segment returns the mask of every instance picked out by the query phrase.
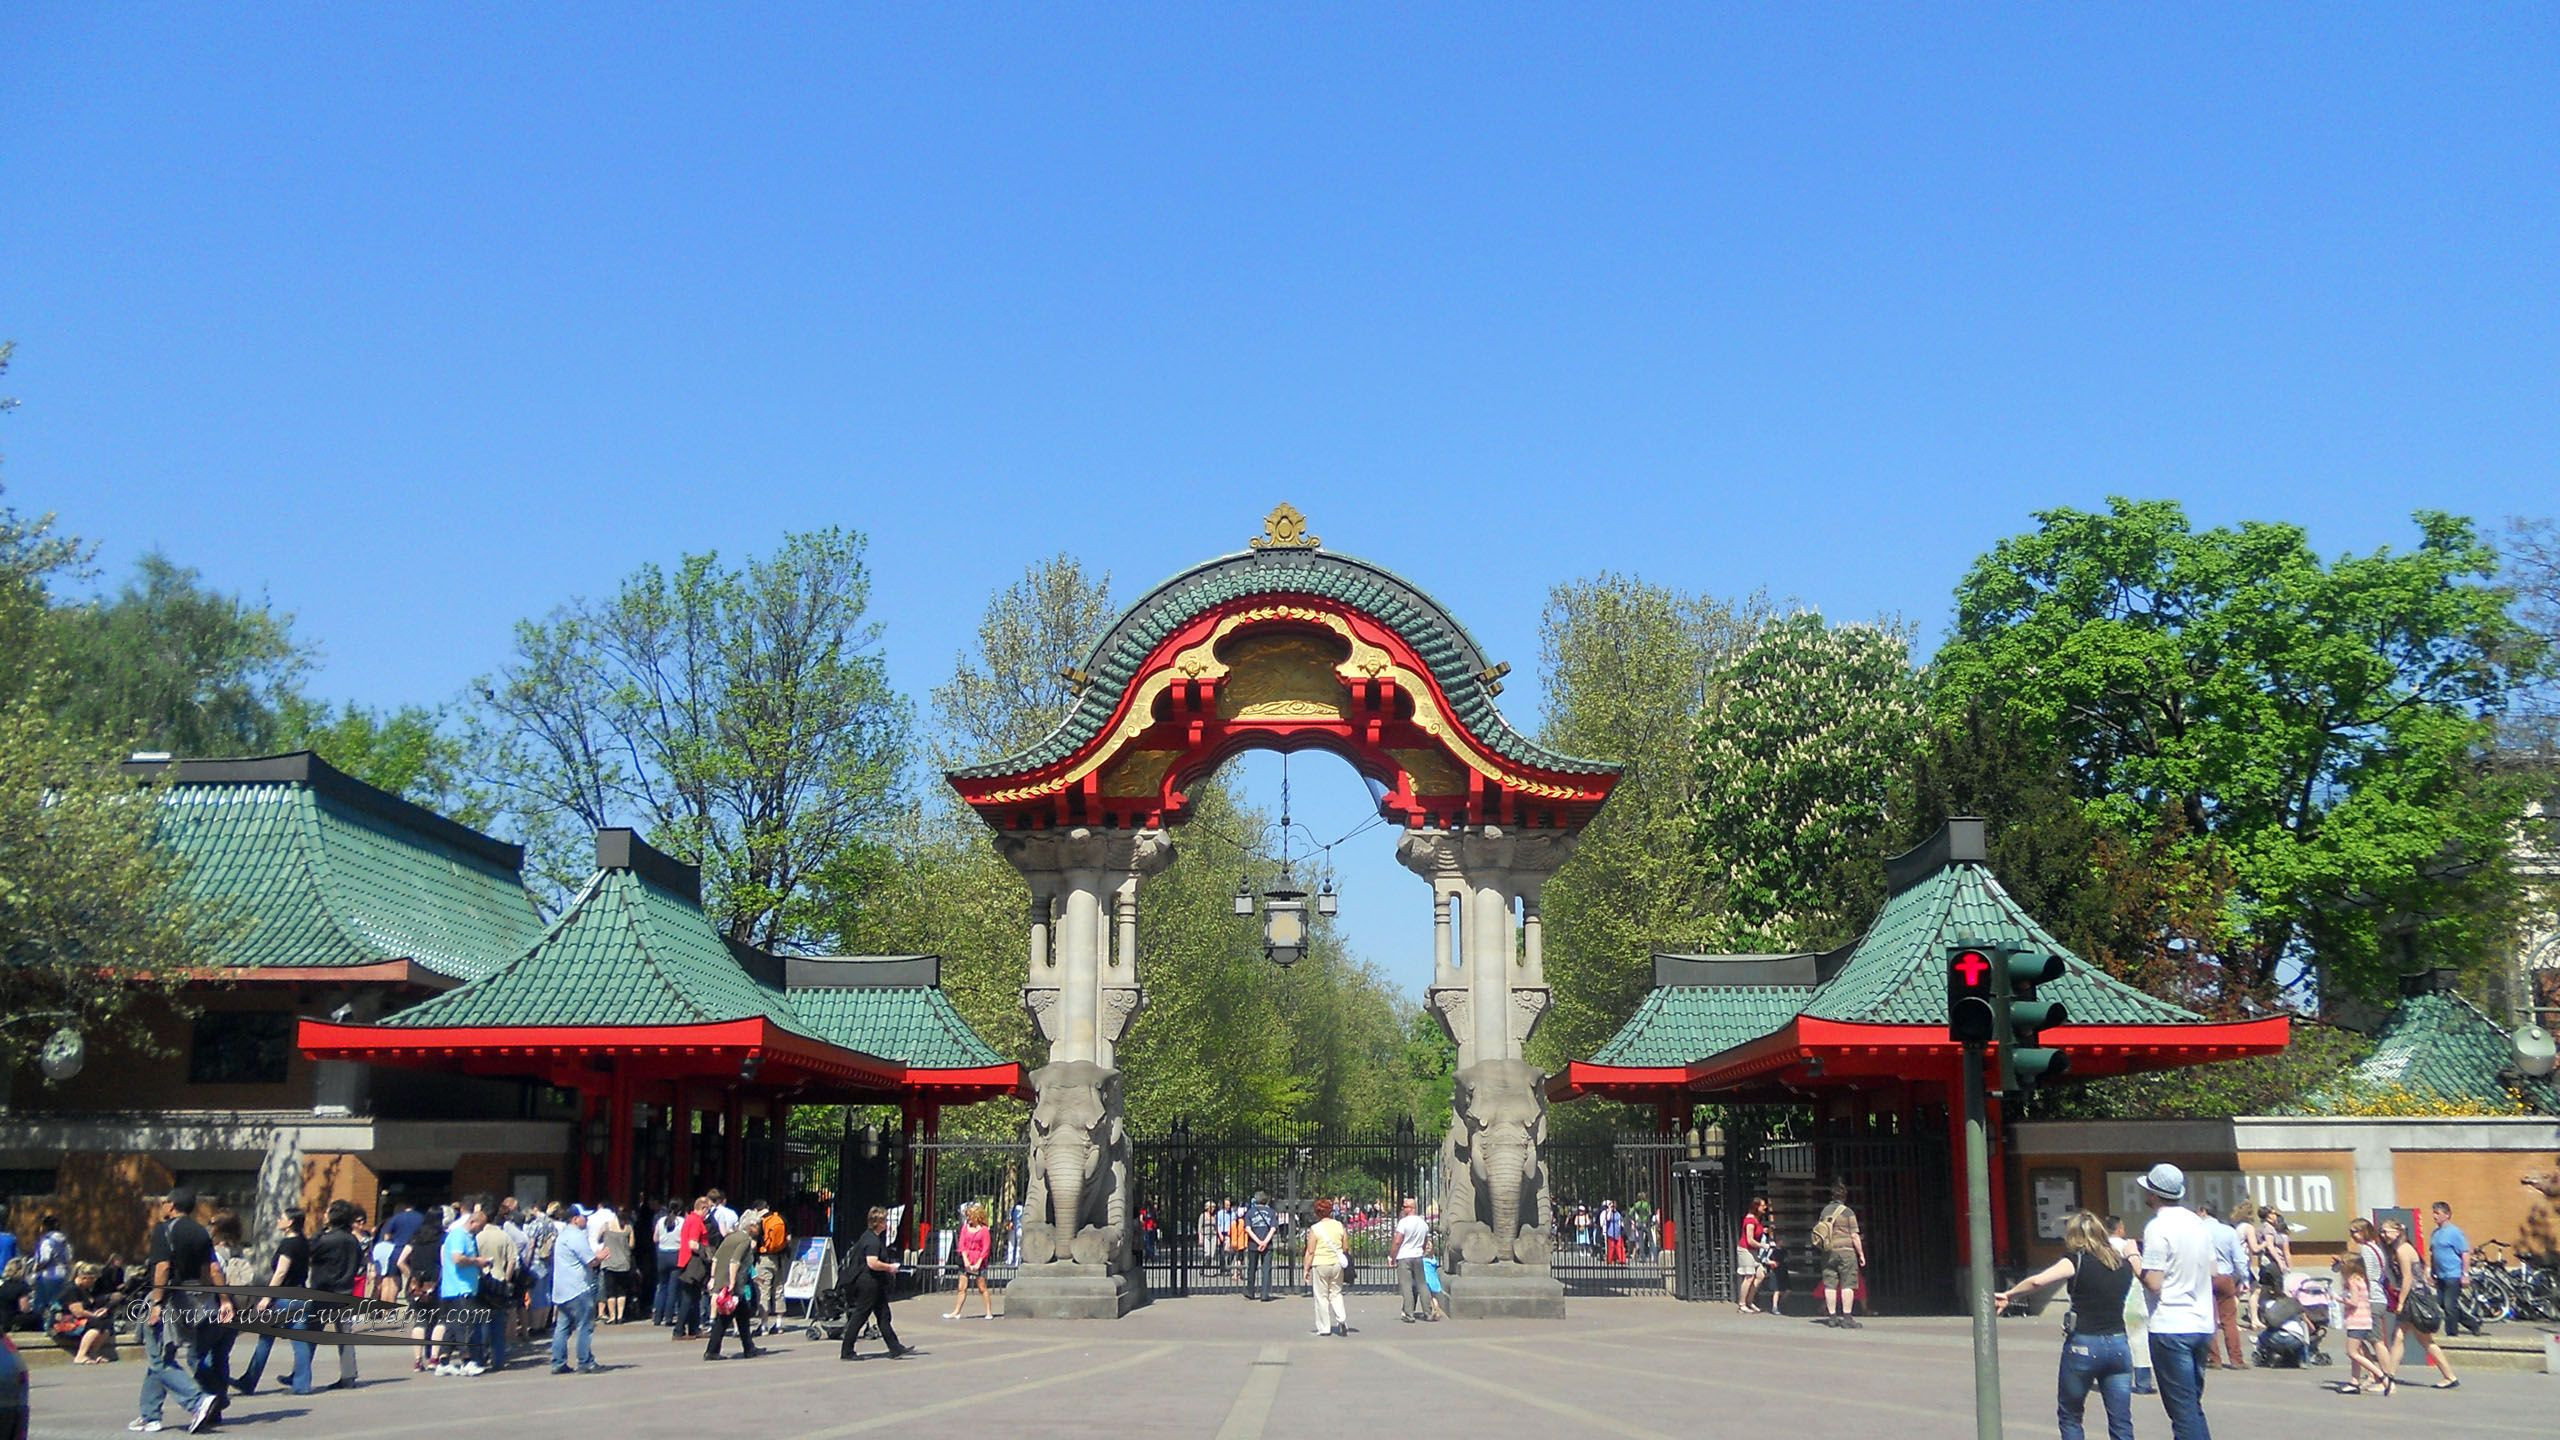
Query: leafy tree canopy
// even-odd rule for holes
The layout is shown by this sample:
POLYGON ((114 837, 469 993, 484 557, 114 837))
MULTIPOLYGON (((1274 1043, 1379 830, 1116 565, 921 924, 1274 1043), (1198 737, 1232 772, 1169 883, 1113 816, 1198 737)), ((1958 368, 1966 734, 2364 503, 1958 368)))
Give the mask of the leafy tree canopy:
POLYGON ((1892 788, 1920 738, 1924 709, 1920 683, 1910 664, 1907 634, 1861 623, 1833 626, 1815 612, 1801 612, 1765 625, 1711 683, 1697 730, 1693 844, 1711 882, 1721 887, 1722 943, 1735 950, 1823 949, 1853 937, 1872 915, 1874 888, 1867 871, 1888 839, 1892 788))
POLYGON ((2421 511, 2417 547, 2322 562, 2297 526, 2254 523, 2197 532, 2175 502, 2116 500, 2104 515, 2063 508, 2039 513, 2036 532, 2003 540, 1961 583, 1954 635, 1935 662, 1941 704, 2010 710, 2030 737, 2070 757, 2083 806, 2107 827, 2138 836, 2178 824, 2193 843, 2209 842, 2231 874, 2231 938, 2222 957, 2240 987, 2266 993, 2312 975, 2328 987, 2383 994, 2408 945, 2433 955, 2478 954, 2514 888, 2502 862, 2515 801, 2480 762, 2496 714, 2539 657, 2490 582, 2496 559, 2464 519, 2421 511))
POLYGON ((1618 763, 1623 771, 1610 801, 1583 831, 1571 861, 1545 886, 1541 899, 1552 1006, 1531 1041, 1532 1057, 1552 1070, 1599 1047, 1637 1007, 1651 983, 1651 953, 1699 949, 1714 932, 1711 886, 1689 844, 1698 773, 1692 746, 1709 687, 1766 618, 1767 606, 1758 596, 1727 603, 1627 576, 1606 573, 1552 589, 1542 619, 1541 667, 1545 706, 1540 738, 1550 748, 1618 763))
POLYGON ((518 624, 513 661, 482 682, 472 737, 476 768, 526 834, 535 875, 565 889, 590 870, 589 834, 598 827, 634 824, 658 847, 703 867, 707 903, 730 938, 780 950, 804 947, 841 928, 837 911, 883 863, 910 751, 908 706, 889 686, 869 605, 871 579, 860 534, 832 529, 788 535, 772 555, 732 567, 711 553, 688 556, 671 572, 644 565, 603 602, 574 601, 545 620, 518 624))

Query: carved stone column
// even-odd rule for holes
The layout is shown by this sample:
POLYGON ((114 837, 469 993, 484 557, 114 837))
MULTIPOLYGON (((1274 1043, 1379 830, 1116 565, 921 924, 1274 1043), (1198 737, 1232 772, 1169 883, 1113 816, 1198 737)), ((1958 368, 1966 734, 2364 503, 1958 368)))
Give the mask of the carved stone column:
POLYGON ((1021 1268, 1008 1293, 1008 1311, 1024 1315, 1085 1318, 1122 1315, 1144 1296, 1129 1205, 1130 1156, 1114 1048, 1144 1004, 1137 945, 1138 900, 1144 882, 1171 862, 1174 850, 1162 832, 1077 828, 998 836, 999 849, 1025 876, 1033 890, 1031 961, 1023 998, 1048 1044, 1048 1062, 1029 1077, 1036 1093, 1030 1131, 1021 1268))

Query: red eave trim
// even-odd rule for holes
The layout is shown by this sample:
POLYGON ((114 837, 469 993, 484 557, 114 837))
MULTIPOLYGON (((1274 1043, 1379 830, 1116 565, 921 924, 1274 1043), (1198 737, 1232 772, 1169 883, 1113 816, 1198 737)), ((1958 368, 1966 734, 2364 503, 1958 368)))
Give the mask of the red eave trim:
MULTIPOLYGON (((1927 1061, 1932 1069, 1959 1060, 1962 1048, 1949 1039, 1943 1026, 1873 1024, 1800 1016, 1778 1031, 1687 1067, 1688 1086, 1695 1090, 1713 1091, 1783 1075, 1793 1084, 1818 1084, 1829 1078, 1874 1078, 1875 1052, 1897 1051, 1888 1068, 1900 1069, 1914 1061, 1927 1061), (1813 1074, 1807 1067, 1818 1058, 1868 1057, 1868 1070, 1813 1074)), ((2138 1062, 2165 1059, 2173 1065, 2278 1053, 2289 1043, 2291 1017, 2277 1016, 2257 1020, 2192 1024, 2061 1026, 2045 1033, 2050 1044, 2076 1055, 2132 1063, 2120 1068, 2155 1068, 2138 1062)))
POLYGON ((1550 1101, 1567 1101, 1590 1093, 1630 1099, 1629 1092, 1661 1092, 1666 1095, 1687 1089, 1688 1067, 1647 1067, 1606 1065, 1584 1061, 1569 1061, 1564 1072, 1549 1078, 1547 1090, 1550 1101))
POLYGON ((908 1079, 905 1065, 789 1033, 761 1016, 731 1021, 671 1026, 479 1026, 409 1027, 346 1024, 310 1019, 299 1021, 298 1044, 313 1059, 402 1061, 432 1057, 565 1055, 582 1056, 675 1053, 703 1050, 752 1051, 841 1079, 858 1079, 903 1089, 908 1079))
POLYGON ((1008 1062, 999 1065, 967 1068, 907 1068, 906 1082, 911 1089, 969 1093, 970 1098, 993 1098, 1003 1095, 1013 1095, 1026 1100, 1033 1098, 1023 1067, 1017 1063, 1008 1062))

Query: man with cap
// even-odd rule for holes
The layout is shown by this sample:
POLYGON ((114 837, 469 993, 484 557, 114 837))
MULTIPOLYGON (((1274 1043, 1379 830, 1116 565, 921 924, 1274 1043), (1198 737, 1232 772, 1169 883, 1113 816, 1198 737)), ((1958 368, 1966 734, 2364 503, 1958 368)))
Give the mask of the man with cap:
POLYGON ((2210 1430, 2201 1405, 2205 1363, 2214 1339, 2216 1246, 2208 1222, 2186 1206, 2187 1179, 2177 1166, 2161 1162, 2137 1182, 2152 1212, 2142 1234, 2141 1280, 2150 1299, 2149 1338, 2152 1365, 2174 1440, 2210 1440, 2210 1430))
POLYGON ((589 1226, 589 1212, 583 1205, 571 1204, 554 1238, 548 1300, 555 1312, 550 1348, 550 1373, 569 1374, 571 1343, 574 1334, 578 1372, 595 1373, 599 1368, 591 1351, 597 1304, 596 1288, 598 1253, 589 1226))

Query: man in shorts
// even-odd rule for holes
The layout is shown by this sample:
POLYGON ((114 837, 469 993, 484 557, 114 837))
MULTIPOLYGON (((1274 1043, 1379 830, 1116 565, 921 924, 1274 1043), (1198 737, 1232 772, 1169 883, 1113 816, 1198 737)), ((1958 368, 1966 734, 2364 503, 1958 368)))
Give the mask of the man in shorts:
POLYGON ((1818 1219, 1813 1240, 1821 1257, 1821 1292, 1825 1310, 1816 1322, 1842 1329, 1864 1328, 1853 1314, 1861 1270, 1868 1264, 1859 1218, 1847 1202, 1848 1188, 1845 1181, 1833 1181, 1830 1200, 1818 1219))

